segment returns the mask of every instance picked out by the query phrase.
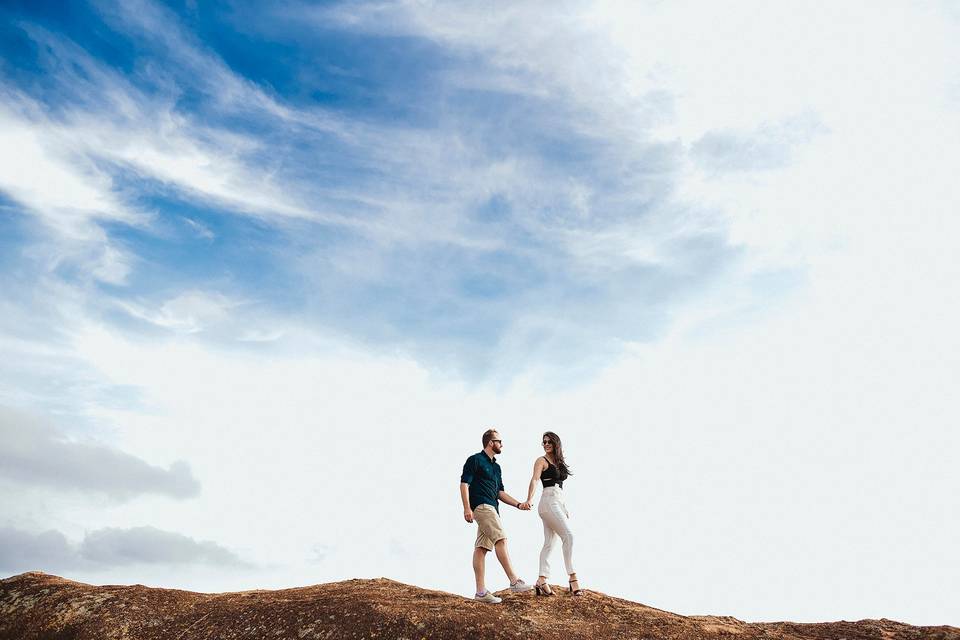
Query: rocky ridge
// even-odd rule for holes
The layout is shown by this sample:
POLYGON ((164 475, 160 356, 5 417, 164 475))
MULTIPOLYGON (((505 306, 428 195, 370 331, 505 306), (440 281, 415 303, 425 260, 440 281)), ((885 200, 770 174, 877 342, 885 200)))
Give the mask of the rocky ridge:
POLYGON ((789 623, 747 623, 731 617, 683 616, 591 591, 582 599, 559 594, 551 598, 503 593, 502 605, 483 604, 449 593, 418 588, 387 579, 353 580, 293 589, 210 594, 141 586, 91 586, 36 571, 0 580, 0 640, 155 640, 288 638, 298 640, 334 638, 381 639, 539 638, 545 640, 569 640, 611 638, 654 640, 732 639, 929 640, 960 640, 960 627, 918 627, 884 619, 811 624, 789 623))

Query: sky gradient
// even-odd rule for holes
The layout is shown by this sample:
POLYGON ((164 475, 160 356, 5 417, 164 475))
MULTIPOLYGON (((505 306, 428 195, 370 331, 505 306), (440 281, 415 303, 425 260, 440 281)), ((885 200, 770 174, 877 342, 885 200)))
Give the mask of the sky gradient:
MULTIPOLYGON (((462 522, 456 484, 460 467, 489 425, 502 429, 506 490, 522 497, 545 428, 560 433, 575 473, 568 492, 584 586, 681 613, 808 621, 889 617, 919 624, 959 624, 953 595, 960 591, 958 433, 960 221, 960 6, 950 1, 795 6, 788 3, 375 3, 104 2, 6 2, 0 15, 0 574, 38 569, 92 582, 133 582, 205 590, 269 588, 377 575, 468 594, 472 529, 462 522)), ((541 527, 535 514, 504 513, 516 565, 533 581, 541 527)))

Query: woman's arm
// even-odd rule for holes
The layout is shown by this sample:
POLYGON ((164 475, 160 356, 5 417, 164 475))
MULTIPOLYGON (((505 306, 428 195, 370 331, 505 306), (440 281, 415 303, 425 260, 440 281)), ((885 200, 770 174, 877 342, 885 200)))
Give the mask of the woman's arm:
POLYGON ((533 496, 535 492, 536 484, 540 479, 543 470, 548 466, 542 457, 538 457, 534 464, 533 473, 528 488, 528 495, 525 503, 531 503, 533 496))

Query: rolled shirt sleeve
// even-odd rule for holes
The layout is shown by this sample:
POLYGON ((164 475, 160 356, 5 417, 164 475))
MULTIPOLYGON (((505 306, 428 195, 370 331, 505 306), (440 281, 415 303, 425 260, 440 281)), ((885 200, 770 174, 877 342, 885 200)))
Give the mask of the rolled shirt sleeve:
POLYGON ((463 483, 469 484, 472 483, 476 470, 477 464, 476 457, 471 456, 466 461, 464 465, 460 480, 463 483))

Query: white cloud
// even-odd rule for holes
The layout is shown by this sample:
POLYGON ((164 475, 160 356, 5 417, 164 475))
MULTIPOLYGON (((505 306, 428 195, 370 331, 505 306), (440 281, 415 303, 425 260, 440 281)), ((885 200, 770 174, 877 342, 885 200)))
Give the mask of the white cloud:
POLYGON ((0 527, 0 567, 5 572, 16 573, 31 570, 37 570, 42 566, 55 567, 62 571, 68 571, 76 567, 77 559, 66 538, 62 533, 52 530, 36 533, 29 532, 9 527, 0 527))
POLYGON ((87 237, 90 232, 83 224, 98 217, 131 220, 132 218, 110 193, 111 178, 99 171, 80 154, 62 141, 58 145, 59 132, 53 131, 46 137, 37 132, 22 118, 18 117, 8 108, 0 112, 0 136, 2 136, 4 153, 0 154, 0 186, 14 198, 28 205, 69 236, 87 237))
POLYGON ((122 500, 146 493, 155 493, 177 498, 195 497, 199 492, 199 486, 188 465, 182 461, 175 462, 167 469, 155 467, 132 455, 100 443, 73 440, 46 423, 22 413, 0 407, 0 477, 17 483, 70 492, 76 491, 99 493, 122 500))
POLYGON ((191 229, 193 229, 198 237, 208 240, 213 240, 216 236, 210 228, 202 223, 192 219, 184 217, 183 220, 191 229))
MULTIPOLYGON (((65 262, 74 262, 103 282, 123 284, 129 274, 131 257, 111 242, 97 222, 110 221, 139 224, 144 220, 137 213, 128 209, 112 192, 112 180, 85 155, 68 132, 51 127, 39 131, 33 122, 9 108, 11 95, 0 96, 0 189, 37 216, 53 234, 48 260, 51 269, 65 262)), ((20 97, 19 102, 28 102, 20 97)))
POLYGON ((67 573, 80 570, 97 572, 131 565, 140 571, 146 565, 160 565, 176 569, 189 565, 211 565, 221 569, 248 566, 233 552, 211 541, 198 541, 184 535, 147 526, 124 529, 106 528, 88 532, 78 545, 71 544, 61 532, 53 530, 37 533, 11 527, 0 527, 0 570, 15 573, 32 570, 67 573))
POLYGON ((956 152, 944 145, 958 126, 957 108, 948 101, 954 60, 958 57, 955 21, 945 20, 941 4, 824 7, 775 5, 760 2, 705 7, 695 3, 643 4, 613 1, 590 5, 515 6, 497 11, 423 3, 346 4, 318 10, 319 19, 334 20, 352 29, 425 37, 451 48, 477 53, 498 72, 524 78, 524 87, 582 106, 591 116, 579 120, 594 136, 622 140, 621 153, 629 155, 653 139, 693 146, 735 132, 755 132, 741 152, 757 162, 762 154, 784 171, 713 180, 714 167, 688 170, 677 183, 680 199, 722 213, 733 225, 733 239, 761 252, 781 246, 780 261, 800 248, 799 266, 817 246, 876 228, 878 214, 885 221, 907 208, 937 215, 932 203, 913 199, 946 196, 951 204, 958 195, 947 177, 957 165, 956 152), (653 118, 645 108, 657 95, 665 98, 653 118))
MULTIPOLYGON (((53 116, 29 96, 5 89, 0 98, 0 189, 53 232, 42 245, 51 269, 67 263, 109 284, 125 284, 136 260, 103 229, 103 223, 121 223, 147 229, 154 223, 149 212, 128 203, 130 192, 115 179, 119 169, 131 170, 141 179, 153 180, 236 213, 271 218, 301 218, 334 225, 358 226, 355 222, 322 204, 312 203, 290 185, 275 181, 272 169, 263 166, 261 157, 266 151, 262 142, 246 135, 197 123, 174 108, 179 89, 169 77, 156 79, 161 88, 154 96, 145 92, 71 42, 35 26, 24 24, 27 35, 42 47, 51 69, 50 75, 65 96, 76 96, 74 104, 53 116)), ((248 94, 255 91, 251 84, 234 76, 223 66, 212 80, 217 87, 242 84, 248 94)), ((263 107, 263 98, 244 108, 263 107)))
POLYGON ((80 555, 86 560, 103 565, 154 564, 181 564, 200 563, 218 566, 235 566, 243 564, 236 554, 211 541, 197 541, 187 536, 146 526, 127 529, 109 528, 93 531, 86 535, 79 549, 80 555))
POLYGON ((147 304, 138 304, 120 301, 117 304, 132 316, 163 328, 185 333, 194 333, 202 331, 209 327, 227 320, 232 311, 243 303, 219 293, 191 290, 179 294, 165 301, 156 309, 151 309, 147 304))
POLYGON ((788 119, 774 125, 763 125, 753 132, 711 130, 706 133, 692 144, 690 150, 692 159, 707 172, 744 171, 757 171, 787 167, 792 161, 795 147, 808 142, 816 135, 826 133, 815 117, 807 115, 788 119))

